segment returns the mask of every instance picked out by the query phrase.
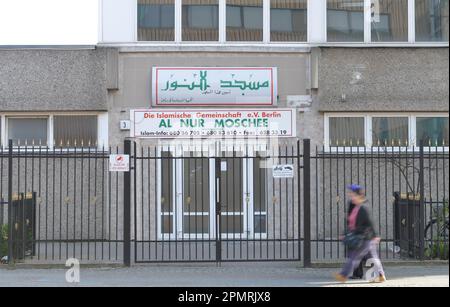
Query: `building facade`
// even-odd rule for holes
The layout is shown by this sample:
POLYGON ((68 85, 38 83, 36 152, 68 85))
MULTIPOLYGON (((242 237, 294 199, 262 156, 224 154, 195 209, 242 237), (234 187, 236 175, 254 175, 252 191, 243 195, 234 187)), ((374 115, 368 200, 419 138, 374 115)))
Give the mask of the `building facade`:
MULTIPOLYGON (((101 0, 100 8, 99 42, 97 46, 46 48, 0 48, 0 93, 1 139, 4 146, 10 138, 17 144, 41 144, 50 148, 69 149, 83 143, 99 149, 118 144, 131 137, 140 146, 158 146, 161 155, 187 141, 222 139, 222 135, 211 136, 195 122, 186 122, 184 127, 188 134, 181 138, 170 136, 181 128, 174 123, 184 111, 208 122, 207 114, 228 119, 250 112, 275 113, 274 126, 263 124, 262 128, 251 122, 247 129, 234 125, 223 133, 245 133, 234 139, 240 139, 248 133, 264 142, 277 135, 280 142, 292 142, 298 139, 311 139, 312 147, 327 151, 365 150, 383 146, 399 151, 416 149, 422 139, 428 147, 438 146, 447 152, 449 141, 448 0, 101 0), (139 126, 152 112, 163 119, 139 126), (143 118, 137 117, 135 109, 143 113, 143 118), (289 121, 282 112, 291 112, 289 121), (207 71, 208 79, 201 77, 207 71)), ((257 188, 266 177, 255 172, 255 163, 250 169, 244 160, 237 164, 229 163, 241 180, 233 190, 252 198, 251 223, 245 223, 249 209, 242 203, 237 210, 227 210, 232 226, 226 228, 225 236, 270 237, 270 216, 287 216, 300 194, 287 197, 288 210, 278 213, 258 205, 268 192, 257 188)), ((215 226, 214 199, 206 201, 208 209, 195 207, 194 212, 177 214, 174 207, 196 202, 194 196, 184 197, 179 201, 158 202, 148 215, 143 210, 138 213, 162 226, 154 233, 140 236, 144 242, 209 234, 215 226), (188 220, 197 220, 208 227, 186 227, 188 220)), ((193 179, 186 174, 198 173, 215 178, 214 164, 190 165, 183 161, 148 165, 149 173, 140 175, 149 186, 154 167, 162 170, 153 172, 162 186, 152 186, 150 196, 140 199, 150 204, 152 198, 170 199, 178 185, 181 190, 196 189, 205 179, 190 185, 193 179)), ((285 231, 286 240, 291 238, 288 226, 277 225, 274 237, 285 231)), ((340 229, 326 226, 320 236, 331 237, 340 229)), ((292 234, 296 233, 300 223, 293 218, 282 225, 292 225, 292 234)), ((207 183, 209 193, 216 188, 213 182, 207 183)), ((153 223, 140 225, 147 231, 153 223)), ((202 188, 205 198, 213 197, 202 188)), ((191 152, 189 143, 182 151, 191 152)))

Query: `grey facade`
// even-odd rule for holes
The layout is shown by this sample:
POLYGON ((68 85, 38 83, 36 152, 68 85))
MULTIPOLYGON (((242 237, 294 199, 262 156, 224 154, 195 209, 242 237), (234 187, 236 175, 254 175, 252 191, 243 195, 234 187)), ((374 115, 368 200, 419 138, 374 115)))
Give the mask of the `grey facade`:
POLYGON ((120 48, 98 47, 91 50, 4 49, 0 51, 0 112, 108 111, 109 123, 109 139, 111 144, 120 144, 129 132, 119 130, 119 119, 129 119, 129 109, 151 108, 151 70, 153 66, 246 66, 278 66, 279 78, 279 107, 290 107, 287 102, 287 95, 311 95, 313 102, 310 107, 299 110, 296 135, 300 138, 311 138, 314 144, 323 144, 323 113, 329 112, 448 112, 449 87, 448 74, 448 48, 322 48, 304 49, 299 52, 264 49, 259 51, 207 51, 201 52, 179 51, 161 52, 158 48, 153 51, 143 48, 126 49, 120 48))
POLYGON ((106 84, 106 56, 105 49, 76 49, 72 50, 58 49, 49 50, 45 49, 0 49, 0 111, 104 111, 108 110, 106 84))
MULTIPOLYGON (((79 113, 96 111, 107 114, 108 120, 107 126, 109 145, 121 145, 129 136, 129 131, 119 130, 119 120, 130 120, 130 109, 151 108, 152 66, 202 66, 221 67, 272 66, 278 68, 278 108, 290 108, 287 97, 293 95, 311 95, 312 103, 297 109, 297 139, 311 139, 312 145, 320 150, 325 141, 324 121, 327 113, 363 113, 367 112, 399 114, 416 112, 433 114, 449 112, 448 47, 436 48, 376 48, 339 48, 327 47, 296 50, 279 48, 235 49, 177 50, 173 48, 166 52, 158 48, 129 48, 99 46, 95 49, 63 50, 33 49, 23 50, 0 50, 0 115, 7 116, 11 113, 29 115, 48 112, 79 113)), ((40 202, 46 204, 39 230, 42 236, 52 231, 56 238, 114 239, 120 240, 122 232, 122 185, 118 175, 111 182, 119 187, 116 194, 107 194, 108 174, 101 164, 77 165, 72 166, 78 170, 78 176, 70 171, 63 176, 71 182, 67 187, 68 198, 58 192, 42 198, 40 202), (94 194, 78 200, 73 196, 82 185, 94 191, 100 183, 105 194, 104 199, 94 194), (84 220, 83 226, 69 223, 55 230, 44 226, 48 218, 59 226, 62 221, 57 217, 68 213, 69 219, 84 220), (101 173, 107 182, 83 182, 101 173), (111 212, 100 207, 102 203, 112 203, 111 212), (76 206, 87 208, 88 212, 72 211, 76 206), (97 216, 86 222, 91 213, 97 216), (85 177, 79 177, 82 169, 85 177)), ((328 182, 311 200, 315 204, 336 205, 336 209, 313 211, 312 227, 318 230, 314 239, 332 241, 344 227, 345 207, 343 203, 345 191, 341 187, 346 178, 341 181, 328 182)), ((139 224, 144 234, 137 233, 135 239, 157 240, 156 232, 149 236, 146 231, 157 222, 156 206, 158 193, 155 183, 158 166, 153 160, 142 167, 150 171, 137 173, 137 202, 149 205, 136 210, 137 216, 146 222, 139 224)), ((279 227, 271 236, 280 236, 284 232, 288 239, 296 239, 300 225, 296 217, 301 209, 293 206, 304 191, 286 195, 286 208, 279 212, 268 207, 267 214, 278 218, 289 214, 290 209, 294 213, 286 223, 270 224, 279 227)), ((370 196, 378 203, 383 205, 373 212, 380 220, 380 228, 387 229, 393 225, 386 220, 392 216, 392 207, 382 207, 392 202, 392 191, 402 189, 401 184, 390 179, 384 183, 394 190, 382 194, 372 191, 370 196)), ((353 160, 348 158, 334 164, 338 160, 324 160, 313 169, 312 178, 317 179, 326 168, 325 177, 337 178, 353 160)), ((386 164, 380 161, 375 165, 365 164, 376 169, 366 184, 374 184, 376 178, 393 177, 393 171, 384 171, 386 164)), ((61 171, 60 160, 50 160, 50 168, 40 175, 43 182, 48 174, 61 171)), ((343 254, 336 242, 326 246, 327 259, 334 253, 343 254)), ((158 141, 136 140, 139 146, 158 145, 158 141)), ((271 190, 281 199, 286 191, 285 186, 271 190)), ((448 190, 442 189, 438 197, 444 197, 448 190)), ((442 175, 443 181, 448 183, 448 173, 442 175)), ((2 169, 6 169, 6 159, 2 159, 2 169)), ((391 234, 382 233, 387 239, 392 240, 391 234)), ((313 180, 313 189, 321 182, 313 180)), ((0 183, 5 192, 6 181, 0 183)), ((448 164, 442 164, 442 169, 448 169, 448 164)), ((299 178, 291 183, 296 186, 299 178)), ((27 184, 32 187, 29 177, 27 184)), ((434 184, 427 182, 428 188, 434 184)))

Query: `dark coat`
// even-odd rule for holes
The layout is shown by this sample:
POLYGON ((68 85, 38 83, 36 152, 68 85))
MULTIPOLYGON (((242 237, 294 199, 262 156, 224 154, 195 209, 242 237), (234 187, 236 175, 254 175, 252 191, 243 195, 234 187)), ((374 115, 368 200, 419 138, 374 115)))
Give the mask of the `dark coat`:
MULTIPOLYGON (((356 220, 356 227, 354 231, 357 234, 359 234, 364 235, 365 240, 371 240, 375 238, 376 234, 369 212, 365 207, 367 205, 367 201, 366 203, 362 204, 359 210, 356 220)), ((348 217, 352 211, 355 207, 355 205, 351 203, 349 206, 348 217)))

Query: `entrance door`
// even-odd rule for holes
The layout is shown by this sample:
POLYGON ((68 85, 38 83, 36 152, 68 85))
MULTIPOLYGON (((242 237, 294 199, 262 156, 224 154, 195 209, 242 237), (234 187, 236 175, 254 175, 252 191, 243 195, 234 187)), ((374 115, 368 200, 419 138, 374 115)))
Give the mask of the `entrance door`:
POLYGON ((161 202, 159 210, 162 226, 166 219, 168 227, 162 227, 164 231, 159 234, 159 238, 164 239, 202 240, 229 239, 242 239, 253 236, 254 223, 253 196, 253 165, 251 160, 243 157, 215 158, 196 156, 192 153, 184 152, 183 157, 176 158, 173 154, 171 159, 161 164, 162 184, 160 190, 164 202, 161 202), (168 203, 172 204, 170 210, 165 209, 168 203))

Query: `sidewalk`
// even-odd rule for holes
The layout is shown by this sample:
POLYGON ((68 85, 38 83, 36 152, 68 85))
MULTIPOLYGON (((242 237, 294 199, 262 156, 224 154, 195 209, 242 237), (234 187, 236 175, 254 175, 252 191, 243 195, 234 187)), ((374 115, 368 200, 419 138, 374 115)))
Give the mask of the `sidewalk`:
POLYGON ((17 286, 119 286, 178 286, 185 287, 198 286, 212 287, 216 286, 227 287, 245 287, 249 286, 262 287, 278 287, 282 286, 295 287, 368 286, 373 287, 387 286, 402 287, 416 286, 443 287, 449 287, 449 265, 411 266, 390 266, 386 268, 388 282, 380 285, 369 284, 364 281, 351 281, 344 285, 334 282, 330 275, 338 269, 323 268, 313 269, 306 269, 298 268, 296 264, 266 264, 262 263, 252 264, 236 264, 228 263, 219 268, 213 265, 189 265, 137 266, 130 268, 91 268, 81 269, 81 282, 76 285, 66 283, 65 278, 66 271, 62 269, 22 269, 8 270, 0 267, 0 287, 17 286))

